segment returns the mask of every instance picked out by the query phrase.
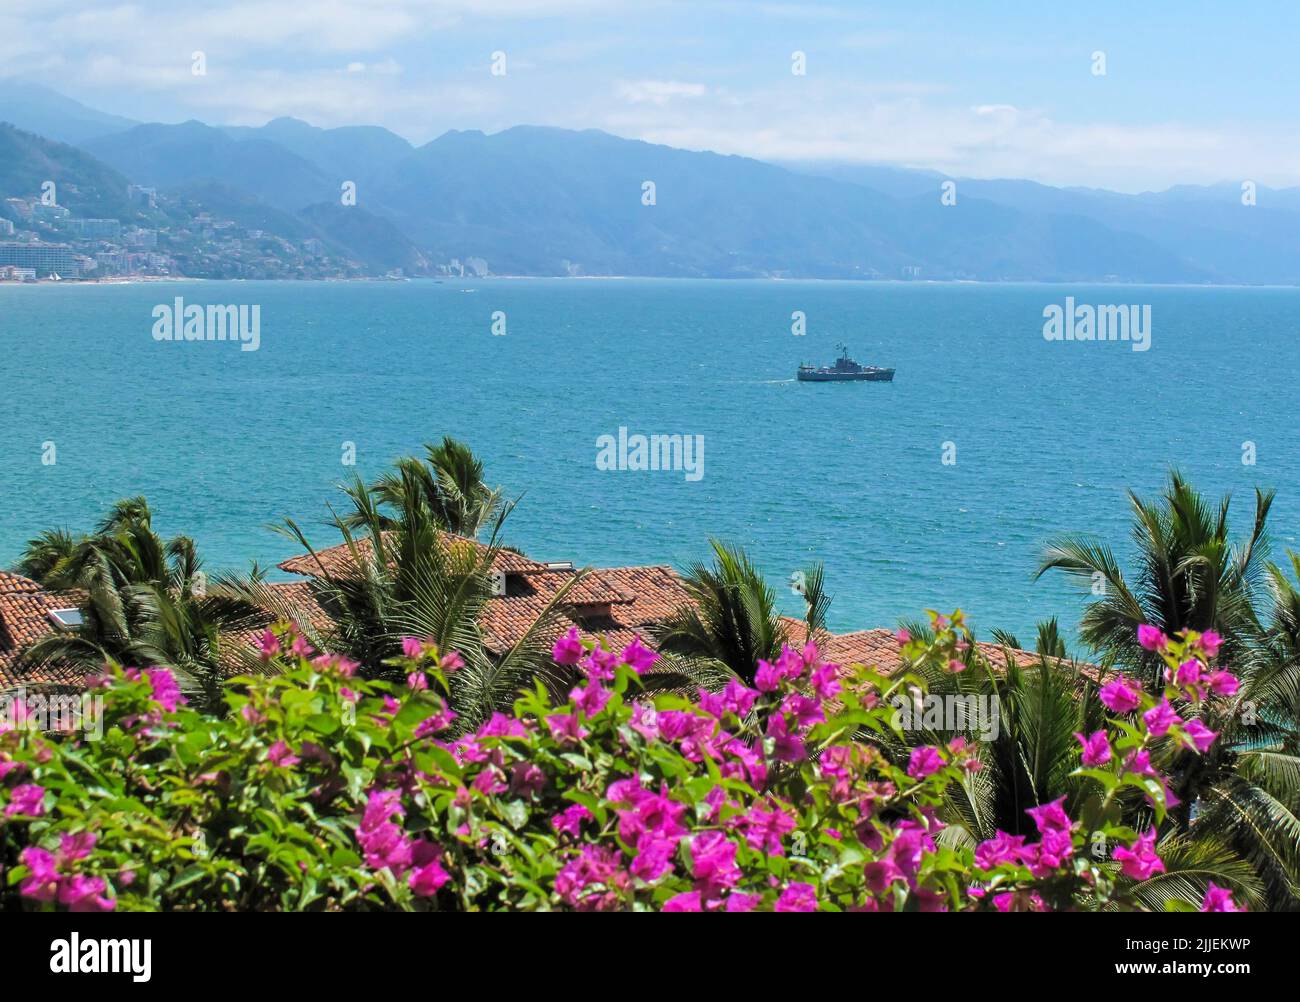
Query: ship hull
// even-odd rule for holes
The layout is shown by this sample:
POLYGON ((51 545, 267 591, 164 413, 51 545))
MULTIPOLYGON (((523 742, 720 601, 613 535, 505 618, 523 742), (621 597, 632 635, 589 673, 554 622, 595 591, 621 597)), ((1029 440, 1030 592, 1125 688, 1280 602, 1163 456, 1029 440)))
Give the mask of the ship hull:
POLYGON ((800 381, 823 382, 838 381, 893 381, 895 369, 881 369, 876 371, 856 373, 834 372, 836 371, 799 370, 796 377, 800 381))

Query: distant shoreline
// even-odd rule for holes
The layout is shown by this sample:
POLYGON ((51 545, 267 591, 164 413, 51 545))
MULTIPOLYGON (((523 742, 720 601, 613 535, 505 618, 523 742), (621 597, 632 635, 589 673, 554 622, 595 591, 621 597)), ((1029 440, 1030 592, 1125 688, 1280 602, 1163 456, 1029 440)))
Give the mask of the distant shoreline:
POLYGON ((397 279, 381 277, 332 278, 272 278, 258 279, 224 278, 219 279, 181 276, 140 276, 97 279, 40 279, 33 281, 0 281, 0 289, 9 287, 58 286, 93 287, 180 283, 309 284, 338 284, 477 283, 499 281, 584 281, 707 282, 730 283, 753 282, 797 284, 804 283, 859 285, 1015 287, 1019 286, 1194 289, 1300 290, 1300 285, 1130 282, 1094 280, 1071 280, 1049 281, 1026 279, 1002 281, 959 279, 788 278, 771 276, 719 277, 620 275, 601 276, 595 275, 491 275, 482 277, 448 277, 422 276, 397 279))

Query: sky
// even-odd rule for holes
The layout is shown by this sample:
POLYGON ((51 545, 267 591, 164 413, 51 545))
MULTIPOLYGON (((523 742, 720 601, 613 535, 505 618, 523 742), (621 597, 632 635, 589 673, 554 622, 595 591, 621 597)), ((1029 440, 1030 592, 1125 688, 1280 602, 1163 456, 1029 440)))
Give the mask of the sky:
POLYGON ((453 128, 494 131, 520 124, 602 129, 629 138, 774 160, 896 164, 976 177, 1015 177, 1128 191, 1248 179, 1271 186, 1300 185, 1300 132, 1295 97, 1300 91, 1300 5, 1290 0, 1251 2, 936 0, 885 3, 688 0, 0 0, 0 76, 40 82, 94 107, 143 121, 257 125, 286 114, 322 127, 378 123, 419 144, 453 128), (206 75, 192 73, 194 53, 205 54, 206 75), (805 73, 792 72, 802 52, 805 73))

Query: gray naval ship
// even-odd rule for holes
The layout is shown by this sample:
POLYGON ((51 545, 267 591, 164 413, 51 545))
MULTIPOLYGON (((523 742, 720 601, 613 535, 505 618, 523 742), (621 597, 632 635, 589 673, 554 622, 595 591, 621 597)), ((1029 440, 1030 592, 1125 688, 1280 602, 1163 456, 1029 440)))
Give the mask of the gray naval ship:
POLYGON ((861 365, 847 356, 848 348, 843 344, 835 345, 842 352, 833 367, 818 367, 802 363, 798 369, 796 378, 800 381, 852 381, 856 380, 879 381, 892 381, 895 373, 895 369, 861 365))

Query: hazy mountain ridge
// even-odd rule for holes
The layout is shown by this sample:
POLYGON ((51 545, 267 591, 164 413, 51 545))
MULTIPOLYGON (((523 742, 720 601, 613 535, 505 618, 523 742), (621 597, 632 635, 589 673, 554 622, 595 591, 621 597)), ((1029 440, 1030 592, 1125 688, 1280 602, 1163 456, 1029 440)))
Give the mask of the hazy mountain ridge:
POLYGON ((79 148, 38 135, 0 121, 0 197, 21 197, 40 199, 44 182, 53 181, 55 188, 52 194, 59 204, 82 216, 134 220, 139 212, 127 202, 128 178, 79 148))
POLYGON ((1242 206, 1240 185, 1185 186, 1139 195, 1042 185, 1032 181, 955 178, 957 203, 941 204, 942 172, 865 165, 772 164, 744 157, 681 150, 598 132, 522 126, 494 133, 451 131, 418 148, 380 127, 321 128, 285 117, 261 127, 211 127, 199 122, 142 125, 85 140, 83 147, 130 181, 181 191, 243 193, 236 201, 246 218, 264 205, 268 231, 295 230, 301 225, 374 268, 427 273, 456 259, 481 258, 495 274, 1093 281, 1300 284, 1300 189, 1258 189, 1258 206, 1242 206), (356 207, 340 202, 345 181, 356 185, 356 207), (644 183, 654 184, 654 205, 643 204, 644 183))

